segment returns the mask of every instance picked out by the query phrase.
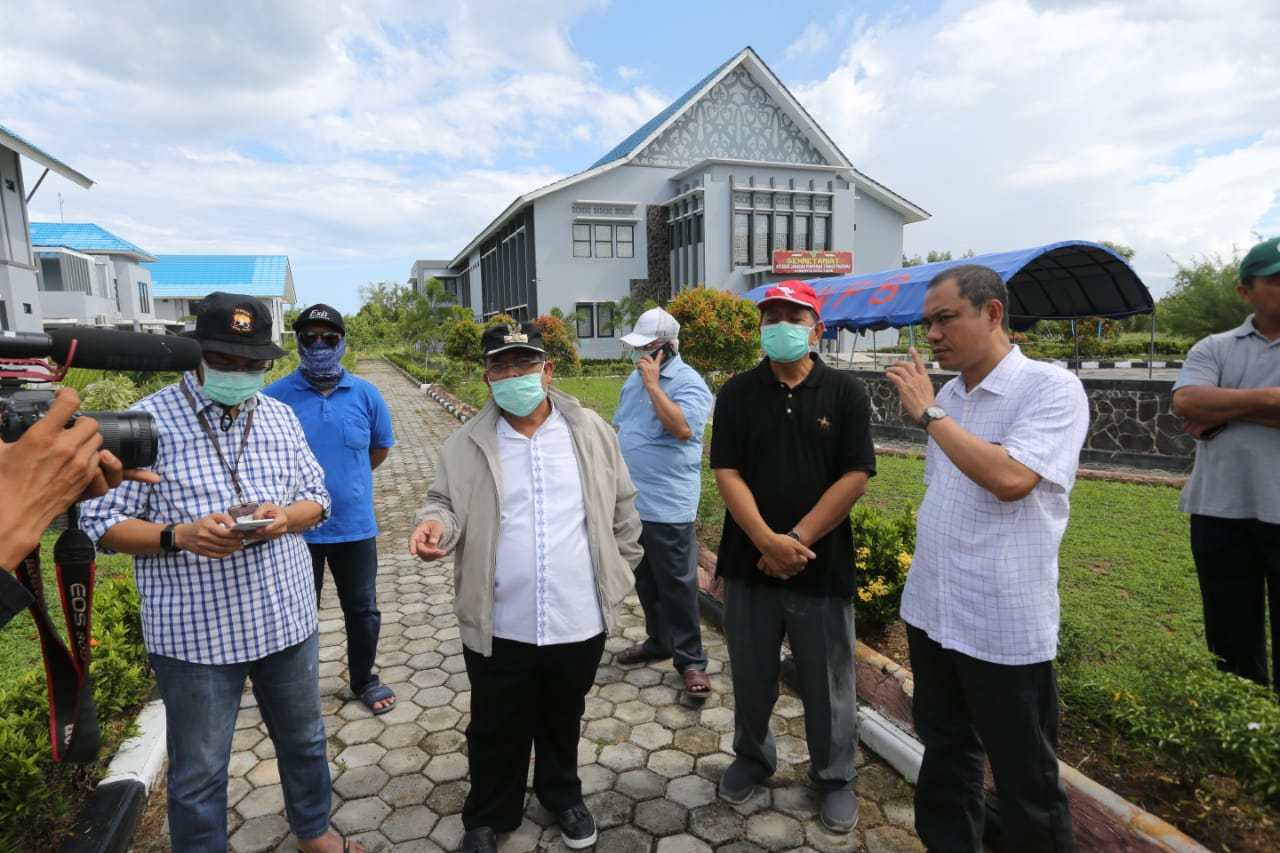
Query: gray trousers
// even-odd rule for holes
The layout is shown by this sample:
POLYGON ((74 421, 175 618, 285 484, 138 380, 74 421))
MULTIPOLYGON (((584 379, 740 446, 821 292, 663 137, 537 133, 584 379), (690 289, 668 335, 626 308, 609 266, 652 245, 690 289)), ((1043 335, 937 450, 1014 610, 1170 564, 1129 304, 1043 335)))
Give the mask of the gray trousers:
POLYGON ((805 726, 811 763, 809 776, 818 787, 830 790, 851 788, 856 775, 857 717, 852 656, 855 635, 852 602, 836 597, 803 595, 784 588, 749 584, 739 579, 726 580, 724 626, 731 665, 735 705, 734 751, 739 759, 757 767, 761 782, 775 772, 777 765, 776 747, 769 720, 778 696, 781 648, 784 635, 788 638, 797 671, 799 691, 805 710, 805 726))
POLYGON ((697 594, 697 541, 694 523, 666 523, 643 521, 640 540, 645 556, 635 570, 635 588, 644 612, 648 638, 644 645, 649 652, 665 657, 672 657, 676 669, 682 673, 686 668, 706 670, 707 659, 702 645, 697 594))

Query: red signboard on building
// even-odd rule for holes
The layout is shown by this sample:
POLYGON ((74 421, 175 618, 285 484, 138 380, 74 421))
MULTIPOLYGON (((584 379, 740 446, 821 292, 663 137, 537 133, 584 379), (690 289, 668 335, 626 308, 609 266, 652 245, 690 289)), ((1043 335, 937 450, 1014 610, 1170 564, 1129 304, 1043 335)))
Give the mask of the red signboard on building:
POLYGON ((772 261, 773 273, 792 274, 847 274, 853 271, 853 253, 848 251, 802 251, 774 250, 772 261))

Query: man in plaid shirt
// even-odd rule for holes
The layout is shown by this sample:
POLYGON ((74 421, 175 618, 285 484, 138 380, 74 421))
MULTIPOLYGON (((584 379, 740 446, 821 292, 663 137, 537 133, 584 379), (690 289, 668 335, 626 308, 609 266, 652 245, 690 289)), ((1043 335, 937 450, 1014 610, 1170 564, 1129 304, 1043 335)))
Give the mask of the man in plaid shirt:
POLYGON ((271 317, 264 304, 249 296, 216 293, 207 298, 195 332, 204 352, 202 368, 138 403, 135 408, 153 414, 158 426, 157 484, 133 482, 83 506, 81 525, 103 549, 133 554, 142 608, 143 635, 168 716, 168 818, 174 851, 226 851, 227 779, 233 733, 247 675, 276 749, 288 820, 302 850, 312 853, 350 849, 329 827, 330 781, 319 695, 316 599, 311 557, 300 533, 324 520, 331 507, 322 472, 291 409, 258 392, 271 361, 285 353, 271 342, 271 317))

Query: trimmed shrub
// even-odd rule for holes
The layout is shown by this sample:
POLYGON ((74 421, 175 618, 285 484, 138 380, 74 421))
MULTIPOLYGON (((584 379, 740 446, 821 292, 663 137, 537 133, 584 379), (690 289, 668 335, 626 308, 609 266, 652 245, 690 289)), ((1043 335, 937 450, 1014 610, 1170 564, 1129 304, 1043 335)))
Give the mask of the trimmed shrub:
POLYGON ((915 509, 909 505, 891 516, 869 506, 857 506, 852 515, 857 585, 854 606, 859 630, 876 630, 898 619, 900 601, 915 550, 916 516, 915 509))
POLYGON ((751 301, 729 292, 712 288, 697 287, 683 291, 668 304, 667 309, 680 323, 680 353, 682 358, 701 373, 725 372, 731 374, 750 368, 759 360, 759 312, 751 301))
POLYGON ((563 319, 550 315, 540 315, 534 322, 542 334, 543 342, 549 357, 555 364, 557 374, 572 376, 579 375, 581 366, 580 359, 568 326, 563 319))
POLYGON ((473 362, 479 362, 482 356, 481 340, 484 329, 481 325, 472 319, 459 319, 450 326, 445 337, 444 354, 451 359, 473 362))

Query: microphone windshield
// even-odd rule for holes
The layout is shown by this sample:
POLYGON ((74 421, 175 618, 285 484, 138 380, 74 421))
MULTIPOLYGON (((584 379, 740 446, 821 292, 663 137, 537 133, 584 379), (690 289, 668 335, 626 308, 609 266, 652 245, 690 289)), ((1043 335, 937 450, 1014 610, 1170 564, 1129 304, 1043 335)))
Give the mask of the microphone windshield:
POLYGON ((130 332, 94 327, 71 327, 54 328, 48 333, 52 343, 50 357, 60 364, 66 364, 72 343, 77 342, 72 362, 72 367, 110 370, 137 371, 177 371, 194 370, 201 362, 201 347, 196 339, 184 337, 130 332))

